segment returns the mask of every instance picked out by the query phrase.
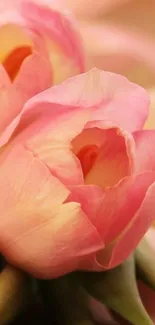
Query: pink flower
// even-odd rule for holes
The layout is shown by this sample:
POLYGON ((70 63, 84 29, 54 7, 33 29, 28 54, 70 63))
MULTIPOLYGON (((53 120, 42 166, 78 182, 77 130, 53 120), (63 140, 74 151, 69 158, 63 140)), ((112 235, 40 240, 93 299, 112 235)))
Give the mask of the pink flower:
POLYGON ((56 6, 55 1, 50 1, 50 6, 45 1, 25 0, 7 0, 0 4, 0 41, 1 45, 0 54, 0 62, 6 70, 11 80, 18 83, 19 87, 23 87, 23 83, 25 88, 33 88, 33 94, 45 89, 53 84, 58 83, 65 79, 78 73, 83 72, 84 68, 83 57, 83 53, 80 39, 77 32, 76 32, 73 20, 65 13, 65 9, 60 13, 58 5, 59 1, 56 6), (20 80, 16 81, 21 73, 23 82, 20 80))
MULTIPOLYGON (((94 69, 89 72, 70 79, 60 85, 52 87, 30 99, 24 106, 22 111, 1 135, 0 142, 4 143, 4 132, 6 140, 10 140, 1 148, 0 163, 0 191, 1 195, 0 206, 1 215, 0 230, 0 244, 1 252, 8 261, 39 277, 48 278, 55 277, 76 269, 101 270, 111 268, 124 261, 134 249, 154 219, 155 207, 154 203, 155 187, 155 162, 154 153, 155 131, 141 131, 148 114, 149 99, 146 91, 141 87, 131 83, 125 77, 94 69)), ((3 75, 1 81, 6 92, 9 86, 3 75)), ((4 113, 4 125, 8 121, 4 113)), ((3 119, 1 118, 1 128, 3 131, 3 119)))

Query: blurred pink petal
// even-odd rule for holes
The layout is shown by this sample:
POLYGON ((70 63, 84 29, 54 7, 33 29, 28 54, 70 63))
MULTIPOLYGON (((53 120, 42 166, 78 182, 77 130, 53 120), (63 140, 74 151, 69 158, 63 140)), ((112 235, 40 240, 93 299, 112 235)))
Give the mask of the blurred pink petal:
POLYGON ((52 82, 52 74, 51 67, 47 59, 43 57, 42 57, 37 53, 35 53, 25 59, 16 78, 14 82, 14 86, 17 92, 21 93, 23 104, 29 99, 38 93, 43 91, 51 86, 52 82))
POLYGON ((60 64, 60 57, 67 60, 68 64, 67 72, 69 76, 83 70, 83 56, 81 44, 78 34, 74 27, 74 21, 68 16, 56 10, 58 6, 50 7, 43 2, 38 6, 37 1, 31 2, 24 0, 17 0, 12 7, 11 2, 6 0, 0 11, 0 41, 3 45, 0 50, 1 75, 0 79, 4 79, 2 83, 3 92, 1 94, 1 105, 4 112, 1 122, 0 130, 1 134, 0 146, 4 145, 9 139, 16 127, 19 121, 21 111, 25 102, 38 93, 48 88, 59 79, 65 79, 68 75, 63 74, 63 69, 67 67, 67 63, 60 64), (45 18, 40 23, 39 15, 45 18), (52 64, 51 61, 51 48, 48 46, 52 47, 52 64), (50 24, 47 24, 47 20, 50 20, 50 24), (73 64, 75 69, 70 66, 73 64), (55 72, 58 72, 56 76, 55 72))
POLYGON ((155 128, 155 88, 150 88, 152 89, 148 89, 151 102, 149 114, 148 119, 147 119, 144 127, 146 128, 144 129, 151 129, 155 128))
POLYGON ((53 71, 52 75, 53 79, 53 83, 57 83, 84 70, 84 60, 81 40, 77 30, 73 19, 66 15, 65 10, 61 13, 58 7, 54 5, 54 9, 50 6, 42 1, 41 2, 24 0, 15 2, 13 7, 9 1, 5 4, 0 12, 0 42, 3 43, 3 47, 0 51, 0 62, 4 64, 9 74, 11 70, 10 77, 14 78, 19 69, 20 61, 24 60, 24 55, 28 57, 28 53, 37 51, 48 59, 53 71), (40 16, 43 18, 40 20, 40 16))
POLYGON ((19 119, 17 116, 21 111, 26 100, 27 100, 36 94, 40 91, 44 90, 50 86, 51 82, 51 77, 50 68, 47 62, 37 54, 29 57, 25 60, 20 70, 18 75, 13 84, 10 81, 2 65, 1 67, 0 76, 1 90, 0 94, 1 98, 1 110, 3 110, 3 113, 1 117, 0 128, 1 135, 0 146, 6 143, 10 137, 18 123, 19 119), (42 69, 44 69, 45 74, 42 75, 42 69), (10 127, 7 126, 11 123, 10 127))
MULTIPOLYGON (((23 3, 22 11, 24 18, 26 18, 30 24, 30 26, 35 27, 35 29, 40 31, 41 34, 52 39, 61 46, 63 51, 69 56, 71 60, 75 60, 75 63, 79 66, 80 70, 79 72, 83 72, 84 68, 83 63, 83 55, 82 51, 80 52, 81 48, 81 44, 80 37, 74 32, 74 28, 70 21, 69 16, 63 15, 56 11, 42 6, 42 7, 36 5, 32 2, 27 2, 23 3), (39 18, 42 17, 42 19, 39 18)), ((41 3, 44 5, 44 2, 41 3)))

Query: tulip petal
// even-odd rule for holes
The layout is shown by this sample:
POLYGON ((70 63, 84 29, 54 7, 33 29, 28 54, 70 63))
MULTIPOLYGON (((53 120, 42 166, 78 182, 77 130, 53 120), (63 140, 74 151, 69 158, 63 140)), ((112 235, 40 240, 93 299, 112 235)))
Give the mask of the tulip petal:
POLYGON ((50 64, 46 58, 41 56, 37 53, 34 53, 25 59, 21 66, 20 70, 14 82, 14 86, 16 90, 16 91, 20 93, 22 98, 23 104, 29 99, 38 93, 39 93, 50 87, 52 83, 52 73, 50 64))
POLYGON ((19 17, 18 16, 16 20, 12 15, 11 17, 7 11, 5 15, 0 12, 0 43, 4 45, 1 47, 0 56, 0 62, 3 63, 8 55, 15 49, 21 47, 26 46, 30 48, 32 48, 32 41, 29 36, 28 38, 28 33, 26 34, 19 17))
POLYGON ((14 90, 11 83, 9 78, 7 74, 2 65, 0 65, 0 95, 1 111, 0 128, 0 132, 1 134, 4 130, 16 115, 17 113, 18 115, 19 107, 20 107, 19 102, 18 96, 14 90))
POLYGON ((87 123, 83 131, 72 141, 73 151, 79 159, 83 168, 85 179, 85 184, 95 184, 104 188, 104 187, 111 186, 115 184, 121 179, 126 176, 131 174, 134 169, 135 150, 135 146, 134 141, 131 135, 119 129, 106 129, 103 121, 99 121, 87 123), (96 151, 96 155, 92 164, 91 163, 91 154, 89 159, 87 152, 87 148, 94 148, 94 146, 96 151))
POLYGON ((71 192, 67 200, 68 201, 80 202, 83 210, 97 230, 103 240, 105 248, 96 254, 93 253, 86 258, 79 264, 79 268, 85 270, 85 269, 89 270, 100 271, 114 267, 123 262, 135 248, 151 224, 154 219, 154 203, 153 205, 155 186, 155 173, 150 172, 126 178, 120 182, 117 186, 102 191, 101 188, 92 185, 78 186, 74 186, 70 188, 71 192))
POLYGON ((79 204, 75 203, 63 203, 68 196, 69 192, 61 182, 51 174, 46 166, 36 158, 29 152, 22 147, 18 147, 10 153, 1 168, 0 178, 1 194, 0 208, 2 216, 0 223, 0 248, 1 252, 10 263, 14 264, 35 275, 43 278, 61 275, 78 267, 78 261, 87 255, 103 247, 102 241, 98 233, 87 217, 81 209, 79 204))
POLYGON ((128 176, 132 173, 133 165, 133 155, 134 143, 132 137, 128 134, 118 129, 108 129, 104 131, 102 137, 102 144, 99 153, 93 166, 86 176, 85 181, 86 184, 95 184, 104 188, 117 184, 120 180, 126 176, 128 176))
POLYGON ((67 200, 67 202, 76 202, 81 204, 81 207, 84 212, 87 216, 91 222, 95 227, 98 226, 98 213, 101 205, 103 201, 104 195, 104 190, 97 186, 93 185, 82 185, 78 186, 70 186, 69 189, 71 192, 68 197, 67 200))
MULTIPOLYGON (((80 162, 73 153, 71 143, 72 139, 78 135, 82 131, 90 116, 90 110, 82 110, 78 108, 70 107, 66 108, 66 107, 50 101, 50 97, 49 102, 45 100, 33 105, 26 105, 27 108, 21 117, 21 120, 17 129, 14 135, 14 139, 10 145, 12 146, 19 142, 22 143, 50 168, 53 174, 59 178, 64 183, 68 186, 71 185, 78 185, 83 184, 83 176, 80 162)), ((35 95, 34 99, 38 99, 35 95)))
POLYGON ((23 2, 21 6, 21 11, 24 17, 35 30, 39 30, 41 35, 45 38, 47 47, 48 47, 50 54, 51 62, 53 67, 54 75, 54 84, 62 81, 68 77, 73 73, 73 75, 84 71, 84 67, 82 46, 81 41, 78 35, 74 29, 74 25, 69 16, 67 16, 64 11, 63 14, 56 10, 51 7, 42 4, 38 5, 34 2, 23 2), (61 70, 59 75, 57 75, 57 71, 59 69, 61 70), (39 18, 42 17, 42 19, 39 18))
POLYGON ((147 129, 154 129, 155 127, 155 89, 153 88, 149 89, 148 88, 148 92, 150 97, 151 102, 149 114, 148 119, 146 121, 144 128, 147 129))
POLYGON ((154 155, 155 149, 155 131, 153 130, 141 130, 143 131, 138 131, 134 133, 133 134, 136 146, 135 163, 135 173, 139 173, 147 171, 155 171, 155 153, 154 155))
POLYGON ((3 114, 1 114, 0 129, 0 146, 4 145, 9 139, 19 122, 20 118, 19 114, 20 114, 24 104, 27 100, 35 95, 40 92, 51 86, 52 76, 50 68, 49 63, 38 54, 34 54, 25 59, 21 67, 17 77, 12 85, 2 65, 0 68, 0 81, 1 85, 0 94, 1 106, 1 110, 3 110, 3 114), (44 71, 44 74, 41 72, 44 71))
POLYGON ((97 262, 104 268, 111 268, 123 262, 136 247, 153 221, 155 212, 154 204, 155 186, 155 173, 151 172, 138 175, 132 178, 127 181, 125 180, 120 183, 117 188, 113 189, 113 197, 111 192, 105 196, 100 213, 100 217, 102 211, 104 218, 100 219, 100 223, 96 229, 100 229, 100 235, 103 230, 105 243, 107 242, 107 248, 99 253, 97 256, 97 262), (103 207, 105 204, 105 212, 103 207), (104 220, 106 227, 104 228, 104 220), (109 231, 105 232, 105 228, 109 231), (108 195, 109 197, 109 205, 108 202, 108 195))
POLYGON ((142 128, 147 117, 149 105, 149 98, 147 92, 139 86, 129 82, 125 77, 93 68, 93 69, 88 72, 69 79, 58 86, 56 86, 39 95, 27 105, 35 105, 40 102, 50 102, 61 105, 64 105, 68 107, 80 107, 82 111, 87 108, 92 108, 94 113, 91 120, 102 120, 106 123, 111 123, 111 126, 118 126, 128 131, 133 131, 142 128))

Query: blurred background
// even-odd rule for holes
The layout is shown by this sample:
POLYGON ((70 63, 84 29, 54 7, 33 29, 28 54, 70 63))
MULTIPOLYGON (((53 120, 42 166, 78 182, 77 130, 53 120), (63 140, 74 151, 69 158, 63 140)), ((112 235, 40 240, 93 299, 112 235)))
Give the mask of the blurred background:
POLYGON ((155 0, 95 0, 65 0, 70 9, 71 9, 78 20, 84 42, 84 46, 88 56, 86 64, 88 68, 94 66, 126 75, 129 79, 146 87, 154 87, 155 77, 155 0))

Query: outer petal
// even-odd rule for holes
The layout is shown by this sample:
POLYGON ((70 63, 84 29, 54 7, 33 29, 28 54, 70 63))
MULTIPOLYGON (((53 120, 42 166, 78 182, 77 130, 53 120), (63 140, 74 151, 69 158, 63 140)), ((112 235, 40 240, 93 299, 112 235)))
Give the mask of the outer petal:
MULTIPOLYGON (((155 180, 155 173, 145 173, 136 177, 134 183, 129 185, 130 186, 124 194, 126 195, 126 202, 121 205, 122 197, 118 200, 117 207, 120 204, 120 206, 115 212, 115 217, 118 212, 118 219, 114 217, 114 221, 108 231, 105 237, 105 241, 111 241, 113 237, 117 238, 104 250, 97 255, 97 262, 100 264, 101 268, 111 268, 123 262, 133 251, 150 226, 154 219, 155 211, 154 199, 155 193, 155 183, 153 183, 155 180)), ((114 209, 113 201, 109 202, 114 209)), ((110 216, 110 212, 108 215, 110 216)))
POLYGON ((81 132, 85 124, 89 120, 90 112, 89 110, 83 111, 77 108, 68 109, 62 106, 46 102, 45 104, 38 105, 27 111, 22 117, 18 128, 14 135, 14 139, 8 147, 16 145, 18 143, 22 143, 50 168, 53 174, 60 178, 66 185, 83 184, 83 176, 81 166, 79 161, 72 152, 71 141, 75 136, 81 132))
POLYGON ((135 163, 135 173, 138 173, 146 171, 155 171, 155 131, 153 130, 145 130, 141 131, 138 131, 134 133, 133 134, 136 146, 135 163))
MULTIPOLYGON (((104 190, 97 186, 93 185, 83 185, 79 186, 72 186, 69 188, 71 193, 69 195, 67 199, 67 202, 76 202, 81 204, 82 209, 84 212, 88 217, 92 224, 96 227, 98 227, 98 213, 100 209, 101 204, 103 203, 104 195, 105 195, 104 190)), ((103 242, 104 242, 104 238, 102 237, 103 242)))
POLYGON ((0 179, 1 193, 0 207, 2 217, 0 223, 0 248, 1 252, 8 261, 39 277, 48 277, 57 276, 77 268, 79 261, 85 256, 103 247, 103 243, 95 228, 86 216, 81 209, 79 204, 73 203, 63 204, 68 195, 68 191, 60 181, 51 174, 46 166, 37 159, 29 152, 23 148, 18 148, 12 151, 1 167, 0 179))
POLYGON ((149 100, 147 92, 141 87, 129 82, 126 78, 109 72, 105 72, 95 68, 86 73, 69 79, 57 87, 52 88, 41 94, 31 102, 31 105, 37 105, 37 103, 46 102, 50 102, 71 107, 80 107, 81 109, 85 109, 89 107, 93 108, 94 112, 93 120, 102 120, 106 123, 110 123, 113 125, 118 126, 128 131, 133 131, 142 127, 148 114, 149 100))
POLYGON ((8 125, 18 113, 20 108, 20 102, 19 104, 20 98, 18 98, 18 94, 16 92, 13 88, 11 83, 3 67, 4 66, 0 66, 0 108, 1 112, 0 125, 0 134, 3 132, 8 125))
POLYGON ((87 257, 79 266, 80 269, 101 270, 113 267, 124 261, 135 248, 151 224, 154 219, 155 209, 154 203, 155 179, 155 173, 150 172, 127 178, 123 180, 115 187, 107 189, 101 194, 98 188, 91 186, 86 186, 86 188, 76 187, 71 188, 72 194, 68 197, 77 202, 81 202, 82 208, 95 226, 104 242, 105 248, 95 255, 95 253, 87 257))

